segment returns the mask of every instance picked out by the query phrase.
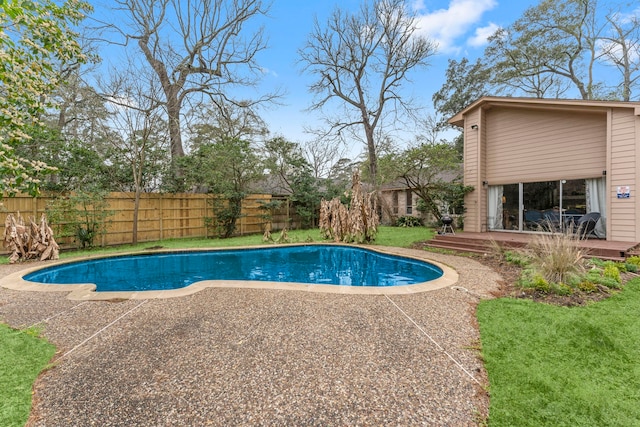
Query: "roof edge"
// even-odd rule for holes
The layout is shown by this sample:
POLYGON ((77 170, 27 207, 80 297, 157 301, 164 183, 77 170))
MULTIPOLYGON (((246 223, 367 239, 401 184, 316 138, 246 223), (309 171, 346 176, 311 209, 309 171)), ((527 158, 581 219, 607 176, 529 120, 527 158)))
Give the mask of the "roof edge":
POLYGON ((614 101, 598 100, 564 99, 533 98, 521 97, 508 97, 486 96, 478 99, 448 120, 449 124, 460 127, 464 126, 464 116, 470 111, 485 105, 520 105, 524 107, 531 106, 542 106, 576 108, 633 108, 635 116, 640 116, 640 102, 614 101))

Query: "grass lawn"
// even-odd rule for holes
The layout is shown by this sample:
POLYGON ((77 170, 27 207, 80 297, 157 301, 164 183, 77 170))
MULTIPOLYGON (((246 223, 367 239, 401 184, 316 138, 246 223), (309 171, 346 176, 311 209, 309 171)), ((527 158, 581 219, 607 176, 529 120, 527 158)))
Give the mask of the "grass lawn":
POLYGON ((32 385, 38 375, 47 365, 55 353, 55 347, 51 344, 37 336, 37 331, 29 330, 14 330, 3 324, 0 324, 0 371, 0 425, 8 427, 13 426, 25 426, 31 407, 32 385))
POLYGON ((584 307, 560 307, 509 298, 483 301, 478 308, 483 355, 490 382, 490 407, 489 426, 640 426, 640 277, 627 284, 623 291, 604 301, 584 307))

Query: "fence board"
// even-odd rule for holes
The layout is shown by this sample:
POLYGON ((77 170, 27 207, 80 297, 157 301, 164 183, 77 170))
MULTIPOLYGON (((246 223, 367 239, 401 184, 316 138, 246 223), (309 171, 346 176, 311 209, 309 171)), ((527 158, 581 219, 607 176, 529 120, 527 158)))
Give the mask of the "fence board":
MULTIPOLYGON (((145 193, 141 195, 138 216, 138 242, 144 242, 178 238, 190 238, 209 237, 205 218, 214 216, 209 201, 211 196, 206 194, 167 194, 145 193)), ((109 205, 108 210, 113 211, 113 215, 109 217, 106 232, 99 241, 93 244, 105 246, 132 243, 134 200, 134 193, 111 193, 105 198, 109 205)), ((243 201, 242 216, 238 221, 236 234, 240 235, 260 233, 264 232, 264 210, 260 209, 261 202, 270 202, 271 195, 259 194, 261 195, 250 195, 243 201)), ((23 218, 34 217, 37 222, 46 209, 47 203, 54 199, 55 195, 46 195, 36 198, 25 195, 19 195, 10 198, 6 197, 0 201, 0 211, 6 214, 20 212, 23 218)), ((4 221, 0 221, 0 233, 4 234, 4 221)), ((72 245, 72 241, 59 241, 64 246, 72 245)), ((288 219, 282 222, 291 224, 292 221, 288 219)))

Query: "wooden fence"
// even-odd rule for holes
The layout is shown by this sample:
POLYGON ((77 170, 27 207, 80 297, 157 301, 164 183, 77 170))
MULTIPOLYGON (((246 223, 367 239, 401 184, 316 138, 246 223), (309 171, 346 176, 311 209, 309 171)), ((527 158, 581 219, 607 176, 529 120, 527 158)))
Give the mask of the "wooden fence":
MULTIPOLYGON (((206 226, 205 218, 214 216, 210 203, 211 195, 203 194, 169 194, 145 193, 141 196, 138 217, 138 242, 156 241, 165 239, 211 237, 211 233, 206 226)), ((134 199, 134 193, 110 193, 105 199, 108 203, 108 210, 113 213, 107 220, 107 231, 93 244, 104 246, 127 244, 132 242, 134 199)), ((4 234, 4 221, 6 214, 20 212, 23 218, 34 217, 37 223, 54 196, 34 197, 19 195, 11 198, 6 197, 0 200, 0 212, 4 214, 0 223, 0 233, 4 234)), ((242 216, 237 222, 236 235, 263 233, 265 211, 260 209, 261 203, 271 202, 272 196, 267 194, 249 195, 243 202, 242 216)), ((272 229, 277 230, 296 223, 295 215, 289 207, 289 202, 285 201, 272 215, 278 221, 273 223, 272 229)), ((64 246, 71 245, 73 241, 55 238, 64 246)))

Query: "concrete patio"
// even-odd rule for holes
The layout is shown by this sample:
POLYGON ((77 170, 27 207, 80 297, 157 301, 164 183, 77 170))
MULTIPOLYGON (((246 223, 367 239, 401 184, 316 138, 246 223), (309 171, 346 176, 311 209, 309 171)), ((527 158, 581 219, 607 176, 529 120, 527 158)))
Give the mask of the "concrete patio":
MULTIPOLYGON (((331 425, 476 426, 488 411, 487 380, 478 352, 479 334, 473 311, 480 298, 489 298, 501 279, 493 270, 469 258, 407 250, 409 255, 432 259, 452 267, 460 273, 457 284, 437 290, 406 295, 355 295, 267 289, 207 288, 195 294, 177 298, 100 301, 72 301, 62 292, 30 292, 0 288, 0 320, 18 328, 41 324, 46 337, 59 348, 54 365, 36 382, 33 411, 28 426, 80 426, 291 425, 300 426, 331 425)), ((26 267, 2 265, 0 277, 26 267)))

